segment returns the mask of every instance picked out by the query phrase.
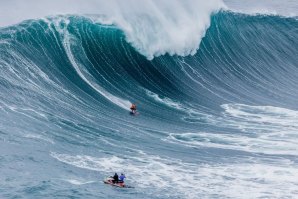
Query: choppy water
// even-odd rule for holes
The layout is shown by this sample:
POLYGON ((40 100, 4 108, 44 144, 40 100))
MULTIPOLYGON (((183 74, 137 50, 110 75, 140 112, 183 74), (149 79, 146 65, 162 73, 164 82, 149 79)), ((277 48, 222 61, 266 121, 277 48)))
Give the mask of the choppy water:
POLYGON ((296 17, 256 14, 250 15, 227 11, 220 11, 211 15, 211 23, 197 51, 189 50, 183 51, 194 55, 178 56, 174 52, 153 58, 151 56, 161 53, 151 49, 146 53, 147 46, 138 49, 137 39, 128 41, 127 33, 115 25, 107 25, 94 21, 95 16, 87 17, 74 15, 49 17, 45 19, 30 20, 0 29, 0 142, 1 198, 107 198, 111 197, 134 198, 295 198, 298 194, 298 138, 298 83, 298 22, 296 17), (116 172, 125 172, 128 184, 133 189, 119 189, 102 184, 102 179, 116 172), (129 114, 130 103, 136 103, 140 114, 134 117, 129 114))

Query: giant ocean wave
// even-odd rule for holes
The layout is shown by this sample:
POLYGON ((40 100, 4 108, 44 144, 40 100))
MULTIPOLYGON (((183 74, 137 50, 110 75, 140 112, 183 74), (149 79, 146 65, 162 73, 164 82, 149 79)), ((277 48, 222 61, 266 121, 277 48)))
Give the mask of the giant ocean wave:
MULTIPOLYGON (((114 171, 125 171, 131 180, 130 184, 136 184, 136 191, 124 193, 124 197, 128 198, 133 194, 140 194, 140 197, 149 197, 154 192, 156 199, 168 196, 192 198, 211 197, 242 197, 248 186, 253 197, 290 197, 296 194, 297 161, 298 73, 298 22, 296 18, 267 15, 248 15, 226 11, 212 14, 210 27, 195 40, 190 50, 177 51, 181 46, 171 52, 169 44, 161 53, 154 48, 140 47, 133 36, 115 24, 102 24, 102 16, 58 16, 37 20, 28 20, 16 25, 0 29, 0 85, 1 133, 4 145, 9 152, 18 145, 23 161, 35 168, 39 168, 25 151, 32 151, 31 145, 41 149, 34 156, 39 165, 52 170, 56 178, 62 178, 80 185, 98 180, 89 175, 87 171, 98 171, 102 177, 114 171), (128 114, 130 103, 137 103, 140 115, 133 117, 128 114), (83 170, 69 172, 65 165, 83 170), (148 180, 137 184, 137 179, 144 175, 148 180)), ((24 194, 33 194, 37 197, 53 197, 53 189, 63 191, 56 185, 60 182, 44 181, 50 177, 43 173, 32 189, 28 190, 18 186, 13 189, 7 189, 4 194, 11 195, 19 191, 24 194)), ((114 194, 110 189, 99 193, 90 187, 88 191, 91 196, 114 194)), ((80 194, 88 194, 85 188, 77 188, 80 194)), ((24 177, 24 183, 31 182, 31 177, 24 177)), ((156 37, 153 30, 152 35, 145 43, 156 37)), ((11 168, 5 168, 6 174, 12 173, 11 168)), ((39 175, 32 171, 31 176, 39 175)), ((20 169, 14 175, 19 175, 20 169)))

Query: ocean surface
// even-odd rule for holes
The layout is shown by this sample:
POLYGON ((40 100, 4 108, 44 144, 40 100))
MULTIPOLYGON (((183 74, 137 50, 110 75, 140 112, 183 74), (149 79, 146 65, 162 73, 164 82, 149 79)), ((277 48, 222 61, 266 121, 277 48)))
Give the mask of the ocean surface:
POLYGON ((175 198, 179 199, 202 198, 297 198, 298 194, 298 11, 298 2, 289 0, 280 5, 275 1, 259 1, 249 4, 231 0, 224 2, 214 0, 199 7, 200 1, 173 1, 174 6, 168 6, 166 1, 152 5, 134 7, 134 12, 123 12, 121 16, 114 17, 104 14, 57 14, 33 19, 29 18, 13 24, 2 23, 0 33, 0 198, 119 198, 154 199, 175 198), (105 185, 102 180, 115 172, 127 174, 126 184, 134 188, 124 189, 105 185), (139 114, 134 116, 129 114, 130 103, 136 103, 139 114))

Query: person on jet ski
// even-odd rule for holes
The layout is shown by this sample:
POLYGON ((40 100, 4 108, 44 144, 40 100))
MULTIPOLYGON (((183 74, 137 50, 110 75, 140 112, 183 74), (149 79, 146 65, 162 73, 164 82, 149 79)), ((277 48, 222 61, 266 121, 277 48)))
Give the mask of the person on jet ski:
POLYGON ((137 109, 135 104, 132 104, 130 108, 132 112, 132 113, 136 113, 136 109, 137 109))
POLYGON ((118 183, 119 181, 118 174, 116 172, 113 177, 113 183, 118 183))
POLYGON ((122 172, 119 178, 119 182, 122 183, 123 183, 125 178, 126 178, 124 174, 122 172))

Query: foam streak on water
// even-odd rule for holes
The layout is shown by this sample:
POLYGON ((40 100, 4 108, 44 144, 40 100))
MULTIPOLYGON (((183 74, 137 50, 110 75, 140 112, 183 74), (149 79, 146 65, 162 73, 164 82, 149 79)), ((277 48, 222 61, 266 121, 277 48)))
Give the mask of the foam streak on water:
POLYGON ((298 191, 295 187, 298 185, 296 181, 298 169, 293 162, 281 159, 274 162, 267 161, 263 162, 259 158, 254 158, 241 163, 227 163, 211 165, 209 164, 202 164, 198 165, 182 162, 178 160, 149 155, 144 153, 135 158, 131 157, 127 157, 121 158, 116 156, 100 158, 82 155, 78 155, 74 156, 66 154, 51 153, 51 156, 62 162, 69 164, 76 167, 98 171, 108 174, 110 170, 120 171, 129 174, 127 177, 127 183, 136 185, 136 188, 154 192, 155 196, 168 194, 175 197, 198 198, 203 198, 212 196, 217 197, 249 198, 268 197, 273 198, 286 197, 290 197, 298 191), (213 194, 206 193, 212 186, 213 194), (248 192, 250 193, 248 197, 243 196, 248 192), (145 179, 137 182, 136 179, 145 179))
POLYGON ((297 121, 298 112, 291 110, 282 108, 267 106, 252 106, 240 104, 225 104, 221 106, 225 109, 223 117, 210 120, 210 122, 217 126, 238 130, 242 133, 236 134, 228 132, 210 132, 184 133, 170 134, 169 139, 183 143, 196 146, 203 146, 236 150, 257 153, 290 155, 297 156, 298 144, 297 140, 298 136, 297 131, 298 130, 297 121))
POLYGON ((29 20, 0 29, 0 191, 0 198, 114 198, 120 195, 122 199, 139 198, 161 199, 168 198, 294 198, 298 195, 297 175, 298 149, 297 101, 298 97, 298 22, 296 18, 271 15, 249 15, 222 10, 217 12, 223 2, 215 0, 207 2, 199 0, 149 1, 79 1, 72 5, 70 0, 45 2, 12 0, 0 3, 0 15, 8 15, 0 18, 0 23, 10 19, 12 9, 4 9, 11 6, 27 17, 37 17, 37 20, 29 20), (101 181, 115 172, 124 172, 127 177, 127 184, 133 189, 119 189, 105 184, 101 181), (138 115, 129 114, 130 101, 137 104, 138 115), (78 15, 55 15, 59 11, 74 11, 77 7, 78 15), (45 19, 38 17, 52 13, 54 15, 45 19), (19 11, 30 7, 30 11, 19 11), (86 15, 80 14, 84 10, 86 15))

